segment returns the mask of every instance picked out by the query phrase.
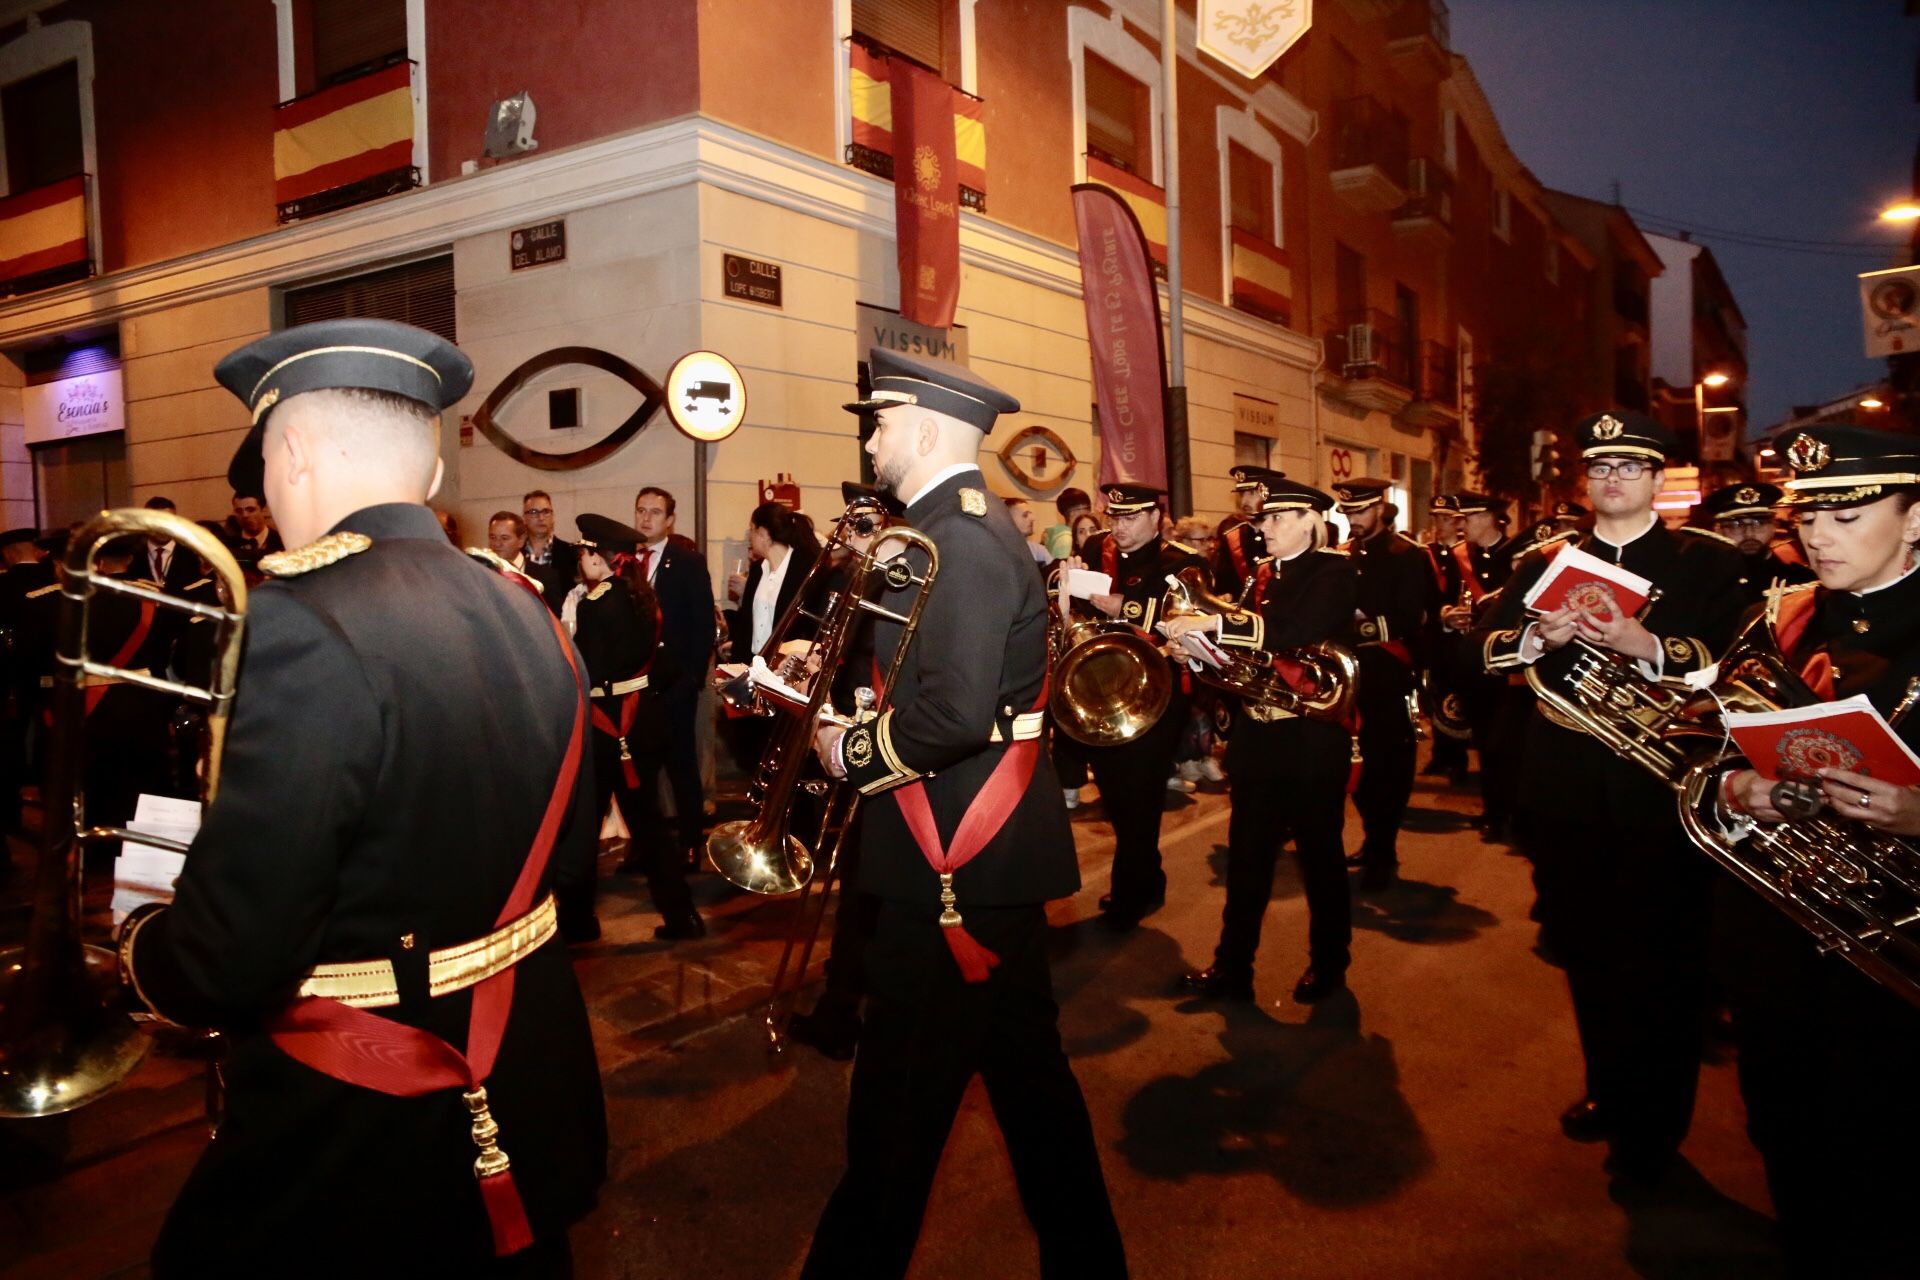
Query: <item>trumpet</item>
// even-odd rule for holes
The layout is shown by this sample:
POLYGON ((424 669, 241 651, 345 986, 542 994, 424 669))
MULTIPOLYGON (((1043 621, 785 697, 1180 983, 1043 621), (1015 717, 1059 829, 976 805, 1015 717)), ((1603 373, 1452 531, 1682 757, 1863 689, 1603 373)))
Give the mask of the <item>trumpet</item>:
MULTIPOLYGON (((1271 720, 1289 715, 1340 723, 1350 720, 1359 679, 1358 661, 1350 650, 1331 641, 1277 651, 1228 651, 1228 664, 1218 668, 1202 663, 1195 671, 1197 678, 1242 697, 1253 720, 1271 720)), ((1160 617, 1221 615, 1232 616, 1245 612, 1232 602, 1211 592, 1201 570, 1191 565, 1168 577, 1168 591, 1162 601, 1160 617)))
POLYGON ((121 1003, 115 953, 84 940, 81 931, 82 853, 88 844, 125 839, 184 853, 181 842, 87 823, 82 780, 87 687, 107 683, 128 683, 187 700, 207 710, 201 758, 202 799, 210 804, 216 795, 227 721, 236 686, 247 601, 246 579, 232 555, 207 530, 168 511, 139 509, 102 512, 73 535, 62 566, 42 844, 32 889, 32 913, 26 943, 0 954, 0 1117, 35 1117, 68 1111, 94 1101, 134 1071, 149 1044, 121 1003), (154 606, 208 618, 216 624, 215 657, 208 685, 196 686, 94 660, 88 649, 88 620, 96 592, 120 594, 154 606), (202 604, 98 573, 93 564, 104 545, 129 533, 169 538, 210 564, 224 591, 224 606, 202 604))

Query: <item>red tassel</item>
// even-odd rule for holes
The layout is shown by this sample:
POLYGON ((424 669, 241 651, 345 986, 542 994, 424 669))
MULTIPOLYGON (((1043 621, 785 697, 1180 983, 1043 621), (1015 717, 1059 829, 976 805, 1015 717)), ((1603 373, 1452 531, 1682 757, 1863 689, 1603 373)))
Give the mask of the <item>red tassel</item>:
POLYGON ((1000 963, 999 958, 972 938, 962 926, 948 927, 941 930, 966 982, 981 983, 987 981, 991 969, 1000 963))
POLYGON ((491 1226, 496 1256, 505 1257, 530 1247, 533 1243, 533 1237, 523 1204, 510 1172, 503 1172, 492 1176, 480 1178, 478 1182, 491 1226))

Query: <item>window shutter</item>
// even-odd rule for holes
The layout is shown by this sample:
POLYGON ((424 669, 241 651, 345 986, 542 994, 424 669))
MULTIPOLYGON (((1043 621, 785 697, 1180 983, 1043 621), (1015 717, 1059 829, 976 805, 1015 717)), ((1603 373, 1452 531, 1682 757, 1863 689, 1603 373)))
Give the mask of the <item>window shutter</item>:
POLYGON ((1229 142, 1230 226, 1269 242, 1275 241, 1275 221, 1272 208, 1273 167, 1269 162, 1237 143, 1229 142))
POLYGON ((404 55, 408 48, 404 0, 312 0, 312 45, 316 87, 322 87, 384 61, 395 52, 404 55))
POLYGON ((1097 55, 1089 53, 1085 57, 1086 137, 1088 148, 1102 159, 1132 173, 1147 177, 1152 175, 1151 159, 1145 156, 1140 123, 1146 116, 1146 87, 1097 55))
POLYGON ((854 32, 943 74, 943 0, 852 0, 852 19, 854 32))
POLYGON ((457 343, 453 259, 449 254, 317 285, 289 290, 284 299, 287 326, 350 317, 386 319, 411 324, 457 343))

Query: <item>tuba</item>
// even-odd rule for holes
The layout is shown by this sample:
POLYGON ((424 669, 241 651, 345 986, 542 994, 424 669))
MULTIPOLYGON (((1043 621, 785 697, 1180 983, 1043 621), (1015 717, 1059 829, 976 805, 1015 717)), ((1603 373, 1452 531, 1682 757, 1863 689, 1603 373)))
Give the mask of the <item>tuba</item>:
POLYGON ((33 1117, 65 1112, 91 1102, 118 1084, 144 1057, 148 1042, 121 1003, 115 954, 83 940, 81 928, 83 850, 91 843, 127 839, 181 853, 187 848, 180 842, 87 823, 82 780, 87 689, 108 683, 128 683, 187 700, 207 711, 201 746, 202 802, 211 803, 217 790, 227 720, 236 684, 248 590, 241 570, 228 550, 207 530, 170 512, 140 509, 102 512, 72 536, 62 566, 41 851, 32 887, 32 911, 26 943, 0 954, 0 1117, 33 1117), (153 606, 208 618, 217 626, 212 676, 204 688, 99 662, 88 651, 88 621, 97 592, 117 593, 153 606), (225 606, 202 604, 98 573, 93 566, 101 546, 128 533, 164 536, 207 560, 224 589, 225 606))
MULTIPOLYGON (((1719 779, 1727 769, 1747 766, 1736 751, 1725 751, 1687 767, 1676 780, 1681 825, 1693 843, 1745 885, 1810 933, 1821 952, 1837 954, 1878 984, 1920 1006, 1920 850, 1907 841, 1826 811, 1774 824, 1756 824, 1740 835, 1728 835, 1719 812, 1719 779)), ((1694 702, 1693 713, 1703 720, 1720 710, 1760 711, 1815 704, 1819 699, 1779 653, 1765 613, 1750 621, 1719 664, 1714 684, 1694 702)), ((1913 681, 1891 719, 1895 724, 1920 701, 1920 679, 1913 681)))
MULTIPOLYGON (((1330 641, 1273 652, 1228 651, 1228 665, 1216 668, 1203 663, 1194 670, 1197 678, 1243 698, 1251 719, 1273 720, 1285 715, 1343 723, 1350 720, 1359 680, 1358 662, 1351 650, 1330 641)), ((1161 608, 1161 617, 1216 615, 1231 616, 1245 612, 1228 599, 1210 592, 1202 570, 1190 565, 1167 578, 1169 588, 1161 608)))
MULTIPOLYGON (((1051 693, 1048 705, 1056 727, 1076 741, 1092 747, 1111 747, 1134 741, 1149 731, 1164 714, 1173 690, 1172 669, 1156 642, 1130 623, 1116 619, 1074 616, 1058 606, 1050 608, 1048 626, 1051 693)), ((1063 570, 1056 568, 1048 577, 1048 594, 1057 594, 1063 570)))

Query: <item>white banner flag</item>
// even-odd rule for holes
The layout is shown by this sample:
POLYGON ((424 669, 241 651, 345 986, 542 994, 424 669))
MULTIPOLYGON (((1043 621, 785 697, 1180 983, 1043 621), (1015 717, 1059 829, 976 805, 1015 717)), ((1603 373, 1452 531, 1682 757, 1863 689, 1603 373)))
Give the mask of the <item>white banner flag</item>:
POLYGON ((1199 0, 1196 37, 1197 47, 1245 77, 1254 80, 1306 33, 1311 24, 1311 0, 1199 0))

